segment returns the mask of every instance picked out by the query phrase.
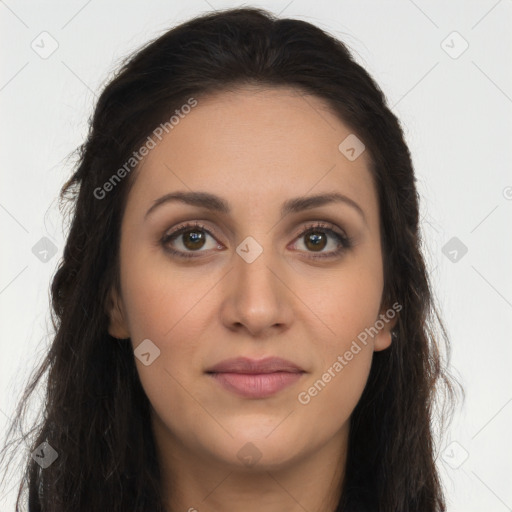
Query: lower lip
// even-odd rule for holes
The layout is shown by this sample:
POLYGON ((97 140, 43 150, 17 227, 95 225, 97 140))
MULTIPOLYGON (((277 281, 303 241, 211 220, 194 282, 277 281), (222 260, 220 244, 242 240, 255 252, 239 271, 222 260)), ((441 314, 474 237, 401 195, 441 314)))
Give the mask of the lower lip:
POLYGON ((275 373, 259 374, 223 373, 215 373, 211 374, 223 387, 241 396, 252 398, 263 398, 268 397, 293 384, 301 378, 302 372, 298 373, 284 372, 273 372, 275 373))

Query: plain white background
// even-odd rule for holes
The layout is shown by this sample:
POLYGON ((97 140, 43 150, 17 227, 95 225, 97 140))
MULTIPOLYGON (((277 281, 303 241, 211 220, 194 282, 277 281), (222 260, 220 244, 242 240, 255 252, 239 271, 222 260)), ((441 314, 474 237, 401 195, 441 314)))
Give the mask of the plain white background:
MULTIPOLYGON (((512 0, 449 1, 403 0, 386 1, 282 0, 250 3, 279 14, 312 22, 343 40, 353 51, 358 61, 375 77, 403 125, 415 165, 422 202, 422 221, 428 265, 452 343, 452 370, 466 389, 467 401, 458 410, 440 448, 439 464, 447 491, 450 512, 500 512, 512 509, 512 452, 509 432, 512 425, 512 282, 509 270, 512 259, 511 221, 512 217, 512 0)), ((63 249, 64 234, 56 200, 60 187, 72 171, 73 161, 65 159, 84 140, 97 93, 111 76, 121 58, 176 24, 205 11, 241 5, 235 2, 216 0, 131 2, 93 0, 40 2, 0 0, 1 75, 0 79, 1 131, 1 154, 0 223, 2 238, 0 285, 0 424, 2 436, 26 379, 49 345, 49 284, 63 249), (41 242, 45 236, 57 249, 41 262, 41 242)), ((0 510, 12 510, 12 493, 0 500, 0 510)))

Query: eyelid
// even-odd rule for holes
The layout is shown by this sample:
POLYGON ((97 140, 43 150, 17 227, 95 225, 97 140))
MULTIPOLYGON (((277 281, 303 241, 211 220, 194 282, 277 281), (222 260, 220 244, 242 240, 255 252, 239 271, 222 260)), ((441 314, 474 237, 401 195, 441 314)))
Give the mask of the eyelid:
POLYGON ((213 237, 217 237, 215 230, 208 227, 200 221, 185 221, 177 226, 179 227, 172 228, 165 231, 163 237, 168 239, 177 236, 183 232, 196 229, 205 232, 209 234, 213 237))
MULTIPOLYGON (((195 230, 202 231, 206 233, 216 240, 218 244, 222 243, 218 241, 218 235, 216 235, 215 230, 208 227, 199 221, 192 221, 186 222, 187 221, 175 228, 170 229, 165 231, 164 235, 161 237, 160 242, 164 245, 171 240, 177 238, 184 233, 195 230)), ((188 251, 189 253, 193 253, 194 251, 188 251)), ((205 251, 195 251, 197 252, 207 252, 205 251)))
POLYGON ((297 243, 297 241, 301 239, 309 233, 313 233, 316 231, 327 233, 329 237, 338 239, 339 247, 331 251, 314 253, 314 251, 296 251, 302 254, 307 254, 306 258, 311 260, 326 260, 340 258, 342 254, 353 246, 353 238, 347 235, 345 231, 329 221, 312 221, 301 228, 299 232, 293 237, 293 244, 297 243))
POLYGON ((310 231, 314 231, 316 229, 320 230, 322 229, 326 231, 332 232, 344 239, 349 239, 344 230, 338 227, 334 224, 328 221, 322 221, 311 221, 301 226, 301 228, 296 232, 294 240, 299 237, 304 235, 310 231))

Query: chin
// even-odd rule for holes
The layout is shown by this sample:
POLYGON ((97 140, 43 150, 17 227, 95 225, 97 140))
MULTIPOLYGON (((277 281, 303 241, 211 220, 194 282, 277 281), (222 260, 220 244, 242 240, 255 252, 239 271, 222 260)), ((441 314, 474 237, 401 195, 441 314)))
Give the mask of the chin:
MULTIPOLYGON (((243 468, 253 471, 263 470, 268 471, 286 468, 288 465, 292 465, 297 458, 300 458, 300 437, 296 439, 285 430, 279 433, 275 432, 268 434, 273 430, 265 429, 258 429, 252 428, 250 433, 241 431, 231 439, 224 439, 224 443, 217 448, 223 451, 216 454, 224 459, 227 464, 236 466, 238 470, 243 468), (229 454, 227 461, 226 454, 229 454)), ((210 450, 212 446, 210 443, 210 450)))

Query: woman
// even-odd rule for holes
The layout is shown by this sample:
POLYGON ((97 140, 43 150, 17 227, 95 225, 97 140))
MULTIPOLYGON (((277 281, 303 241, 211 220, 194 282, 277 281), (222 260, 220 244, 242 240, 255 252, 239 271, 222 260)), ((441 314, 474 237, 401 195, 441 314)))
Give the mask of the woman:
POLYGON ((47 357, 25 393, 25 402, 43 376, 48 375, 44 420, 37 426, 26 468, 29 511, 234 511, 440 511, 447 510, 438 473, 432 427, 436 394, 444 390, 450 404, 455 386, 441 359, 440 343, 447 340, 432 297, 420 245, 417 192, 410 155, 397 120, 371 76, 354 61, 343 44, 307 22, 275 18, 263 10, 246 8, 222 11, 199 17, 172 29, 132 56, 100 96, 76 171, 61 192, 74 204, 73 218, 62 261, 51 286, 56 334, 47 357))

